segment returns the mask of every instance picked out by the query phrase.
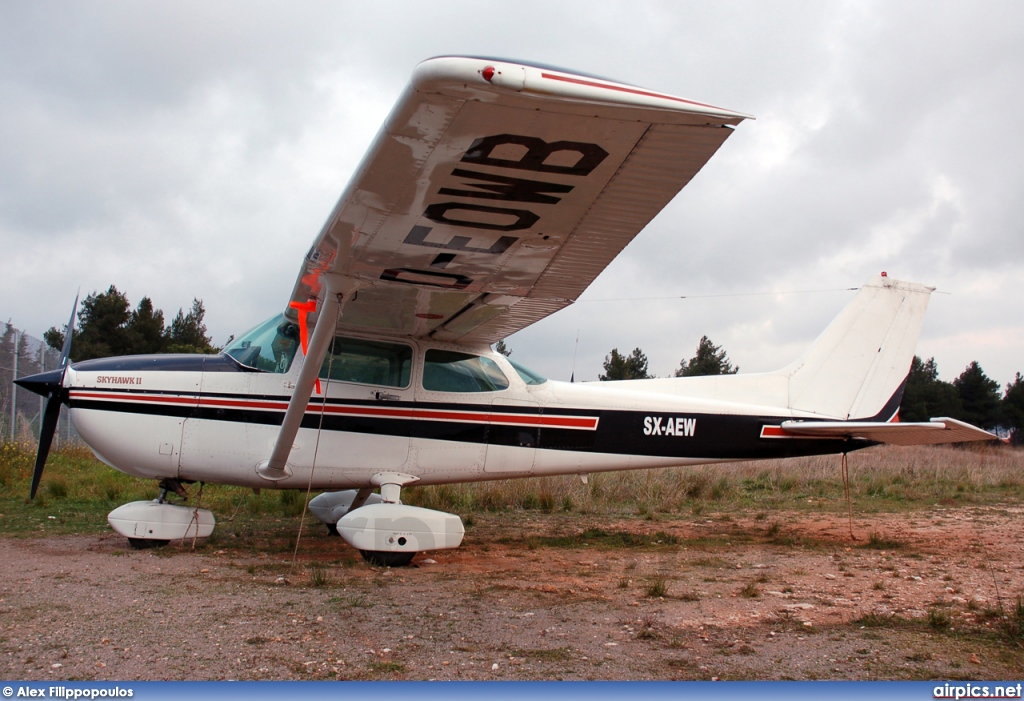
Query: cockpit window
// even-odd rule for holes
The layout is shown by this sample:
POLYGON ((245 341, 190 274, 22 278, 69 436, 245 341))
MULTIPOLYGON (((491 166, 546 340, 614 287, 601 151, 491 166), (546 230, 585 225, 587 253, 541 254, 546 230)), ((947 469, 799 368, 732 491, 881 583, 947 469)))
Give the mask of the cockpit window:
POLYGON ((284 373, 288 371, 299 345, 299 327, 282 314, 268 320, 234 340, 225 348, 224 353, 230 356, 243 365, 261 371, 275 373, 284 373))
POLYGON ((528 385, 540 385, 546 383, 548 379, 526 368, 510 358, 506 358, 506 359, 524 382, 528 385))
POLYGON ((409 386, 412 363, 412 348, 406 344, 364 340, 338 336, 333 341, 331 347, 322 364, 319 377, 339 381, 402 388, 409 386))
POLYGON ((505 390, 509 385, 508 380, 494 361, 488 358, 459 352, 431 349, 426 351, 423 375, 423 387, 428 390, 447 392, 487 392, 505 390))

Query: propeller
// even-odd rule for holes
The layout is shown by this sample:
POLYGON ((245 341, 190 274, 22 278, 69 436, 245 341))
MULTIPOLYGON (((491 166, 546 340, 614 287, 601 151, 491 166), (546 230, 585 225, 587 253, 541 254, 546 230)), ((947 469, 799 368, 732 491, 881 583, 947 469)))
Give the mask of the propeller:
POLYGON ((41 426, 37 456, 34 467, 30 493, 30 500, 34 499, 37 491, 59 419, 61 404, 67 401, 69 394, 64 387, 64 380, 68 366, 78 299, 77 295, 67 327, 58 369, 14 380, 15 384, 47 398, 41 426))

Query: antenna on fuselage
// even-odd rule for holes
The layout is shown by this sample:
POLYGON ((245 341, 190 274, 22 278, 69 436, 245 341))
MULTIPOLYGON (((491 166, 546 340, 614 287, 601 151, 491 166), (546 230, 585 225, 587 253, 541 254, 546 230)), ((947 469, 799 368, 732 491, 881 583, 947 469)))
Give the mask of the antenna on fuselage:
POLYGON ((572 366, 570 382, 574 382, 574 374, 576 361, 578 350, 579 332, 578 328, 575 344, 573 361, 572 366))

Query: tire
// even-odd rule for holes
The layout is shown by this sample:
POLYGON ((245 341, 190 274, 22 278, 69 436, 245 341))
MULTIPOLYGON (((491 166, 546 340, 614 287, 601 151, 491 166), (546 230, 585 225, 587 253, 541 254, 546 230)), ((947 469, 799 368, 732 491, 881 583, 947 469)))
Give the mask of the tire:
POLYGON ((337 525, 333 523, 326 523, 327 530, 329 536, 336 537, 340 536, 339 531, 338 533, 337 525))
POLYGON ((386 567, 403 567, 409 565, 416 553, 414 552, 400 552, 360 550, 360 553, 364 559, 371 564, 386 567))
POLYGON ((133 538, 128 537, 128 542, 133 549, 140 550, 150 549, 165 546, 169 544, 168 540, 133 538))

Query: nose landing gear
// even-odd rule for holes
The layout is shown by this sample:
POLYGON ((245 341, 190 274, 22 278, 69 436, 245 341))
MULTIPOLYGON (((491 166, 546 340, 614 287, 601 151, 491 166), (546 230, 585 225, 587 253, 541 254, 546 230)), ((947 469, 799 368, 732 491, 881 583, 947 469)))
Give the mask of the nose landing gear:
POLYGON ((160 482, 160 491, 157 499, 150 501, 138 501, 123 505, 108 514, 108 522, 115 532, 126 537, 133 549, 147 549, 166 545, 172 540, 199 537, 208 537, 213 531, 215 520, 213 513, 206 509, 168 503, 166 499, 169 491, 185 498, 189 495, 178 480, 165 479, 160 482))

